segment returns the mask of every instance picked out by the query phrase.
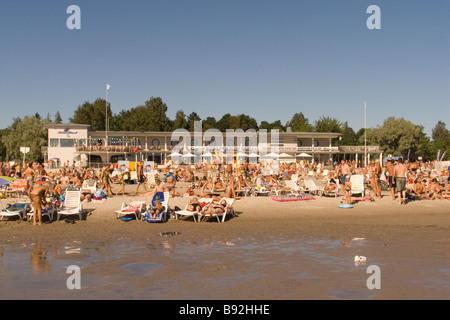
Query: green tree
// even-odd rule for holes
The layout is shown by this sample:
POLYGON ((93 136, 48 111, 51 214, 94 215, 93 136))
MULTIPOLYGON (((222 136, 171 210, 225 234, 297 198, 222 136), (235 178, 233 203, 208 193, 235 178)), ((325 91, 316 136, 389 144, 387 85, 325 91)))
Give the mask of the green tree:
POLYGON ((313 131, 313 127, 309 122, 309 121, 304 115, 302 112, 298 112, 300 113, 295 113, 291 119, 287 122, 286 126, 291 127, 292 132, 309 132, 313 131))
POLYGON ((12 160, 20 162, 23 156, 20 152, 20 147, 30 147, 30 152, 26 154, 26 161, 43 161, 43 157, 41 151, 41 147, 47 145, 47 140, 48 134, 47 127, 50 122, 51 121, 41 120, 35 116, 26 116, 22 119, 18 118, 14 119, 13 123, 10 127, 8 132, 2 135, 2 141, 6 151, 6 160, 12 160))
POLYGON ((211 129, 217 129, 217 122, 215 118, 210 116, 208 117, 202 121, 202 130, 205 131, 211 129))
POLYGON ((408 153, 409 150, 415 153, 419 150, 420 141, 423 137, 423 127, 413 124, 413 123, 402 118, 389 117, 384 121, 383 126, 379 126, 376 128, 367 129, 367 138, 368 144, 379 145, 381 150, 386 154, 391 154, 394 156, 403 156, 408 153))
POLYGON ((53 123, 54 122, 56 124, 61 124, 62 122, 62 118, 58 110, 55 115, 53 123))
POLYGON ((188 123, 186 119, 186 116, 184 112, 185 111, 179 110, 176 113, 175 118, 173 122, 173 125, 172 130, 181 129, 187 129, 188 127, 188 123))
POLYGON ((121 123, 122 131, 161 131, 163 132, 171 130, 173 125, 171 121, 166 114, 167 110, 167 106, 160 97, 155 98, 153 97, 146 101, 144 105, 138 106, 126 111, 121 112, 119 116, 123 119, 115 119, 116 123, 121 123))
POLYGON ((106 100, 99 98, 94 101, 94 104, 87 101, 85 102, 76 109, 73 117, 68 120, 72 123, 89 125, 95 130, 100 131, 104 131, 106 127, 106 119, 105 115, 108 114, 109 123, 112 119, 112 115, 110 103, 108 103, 108 107, 106 109, 106 100))
POLYGON ((341 124, 340 132, 342 133, 342 140, 337 140, 336 145, 346 146, 350 146, 358 144, 357 143, 357 135, 351 127, 349 127, 347 121, 341 124))
POLYGON ((323 116, 314 122, 314 131, 317 132, 325 132, 342 133, 342 125, 343 125, 340 121, 335 118, 334 118, 327 116, 323 116))
POLYGON ((447 141, 450 137, 450 132, 446 127, 445 123, 441 121, 438 121, 438 122, 434 128, 432 130, 432 139, 435 141, 447 141))
POLYGON ((187 118, 187 123, 188 129, 190 132, 194 132, 194 129, 195 121, 201 121, 201 119, 199 115, 195 112, 190 113, 187 118))

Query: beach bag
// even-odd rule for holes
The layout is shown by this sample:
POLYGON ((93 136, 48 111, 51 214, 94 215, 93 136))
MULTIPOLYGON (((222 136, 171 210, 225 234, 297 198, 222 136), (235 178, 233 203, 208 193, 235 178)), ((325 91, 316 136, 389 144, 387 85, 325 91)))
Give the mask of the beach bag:
POLYGON ((102 190, 97 190, 94 195, 95 198, 106 198, 106 193, 102 190))

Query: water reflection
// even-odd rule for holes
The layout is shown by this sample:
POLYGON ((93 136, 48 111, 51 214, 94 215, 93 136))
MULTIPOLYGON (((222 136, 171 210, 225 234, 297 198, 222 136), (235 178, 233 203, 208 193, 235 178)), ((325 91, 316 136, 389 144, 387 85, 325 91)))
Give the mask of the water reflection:
MULTIPOLYGON (((365 238, 295 238, 271 236, 256 238, 249 237, 209 238, 182 237, 176 232, 150 234, 147 239, 140 239, 119 237, 111 241, 99 240, 77 241, 55 244, 47 244, 37 241, 26 247, 0 247, 1 259, 4 266, 0 273, 0 281, 6 290, 25 291, 26 298, 40 293, 60 297, 59 293, 67 293, 65 283, 67 279, 66 270, 69 265, 77 265, 82 268, 83 294, 91 294, 96 298, 134 298, 137 292, 144 293, 158 291, 158 298, 192 298, 193 289, 198 299, 226 299, 231 297, 237 299, 260 298, 275 299, 330 298, 335 299, 374 298, 366 287, 366 266, 355 266, 354 257, 362 254, 367 255, 370 263, 382 265, 384 274, 392 274, 391 279, 402 279, 402 274, 396 268, 388 270, 389 264, 385 262, 389 257, 385 246, 365 238), (32 269, 31 274, 26 262, 28 258, 32 269)), ((439 289, 438 282, 449 275, 449 269, 440 265, 438 270, 430 266, 428 274, 420 274, 415 286, 439 289)), ((406 261, 406 256, 400 256, 397 262, 406 261)))
POLYGON ((31 268, 34 274, 39 274, 49 272, 51 269, 50 263, 49 263, 46 250, 42 249, 40 240, 39 242, 38 240, 34 245, 34 247, 30 255, 30 260, 31 268))

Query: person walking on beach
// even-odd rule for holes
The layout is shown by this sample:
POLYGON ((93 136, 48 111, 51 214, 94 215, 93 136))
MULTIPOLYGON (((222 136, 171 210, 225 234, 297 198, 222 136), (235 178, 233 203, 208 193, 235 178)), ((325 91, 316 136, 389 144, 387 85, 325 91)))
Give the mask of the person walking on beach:
POLYGON ((398 195, 399 202, 400 206, 402 204, 406 204, 405 199, 406 201, 406 177, 407 169, 405 165, 404 166, 403 161, 400 157, 397 161, 397 163, 394 168, 394 172, 396 191, 398 195))
POLYGON ((141 162, 137 164, 137 177, 138 183, 136 188, 135 195, 139 194, 138 193, 139 188, 141 184, 143 185, 145 192, 148 192, 146 185, 146 178, 144 174, 144 163, 142 160, 141 162))
POLYGON ((42 207, 47 203, 46 199, 48 191, 50 188, 50 183, 47 183, 43 185, 39 185, 31 191, 30 196, 30 202, 34 209, 33 220, 33 225, 36 225, 36 215, 38 219, 38 225, 41 225, 42 221, 42 207))
POLYGON ((389 158, 386 163, 386 171, 388 174, 388 183, 391 193, 392 199, 395 200, 395 189, 394 170, 394 163, 391 161, 393 160, 389 158))
POLYGON ((111 183, 112 183, 110 175, 110 165, 108 165, 102 169, 101 175, 102 185, 101 189, 103 189, 107 195, 112 195, 113 193, 111 189, 111 183))

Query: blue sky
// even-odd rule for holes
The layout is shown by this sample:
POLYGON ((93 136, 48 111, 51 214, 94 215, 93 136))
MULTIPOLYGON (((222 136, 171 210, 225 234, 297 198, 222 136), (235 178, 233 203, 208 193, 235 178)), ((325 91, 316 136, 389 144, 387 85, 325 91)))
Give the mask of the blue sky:
POLYGON ((440 119, 450 128, 450 1, 400 0, 291 0, 161 0, 157 1, 75 0, 10 1, 0 0, 0 129, 9 126, 14 118, 39 113, 44 118, 49 112, 52 118, 59 110, 65 123, 82 102, 105 97, 106 83, 111 85, 108 95, 114 114, 140 105, 151 97, 161 97, 168 106, 168 114, 172 119, 178 109, 188 114, 195 111, 203 118, 214 116, 217 120, 225 113, 248 114, 258 120, 287 122, 294 113, 301 112, 312 122, 323 116, 330 116, 346 122, 356 131, 364 126, 364 101, 367 101, 367 127, 377 127, 389 116, 401 117, 424 126, 427 135, 440 119), (70 30, 66 27, 67 7, 74 4, 81 8, 81 30, 70 30), (365 24, 369 16, 366 12, 369 5, 378 5, 381 10, 381 30, 369 30, 365 24))

